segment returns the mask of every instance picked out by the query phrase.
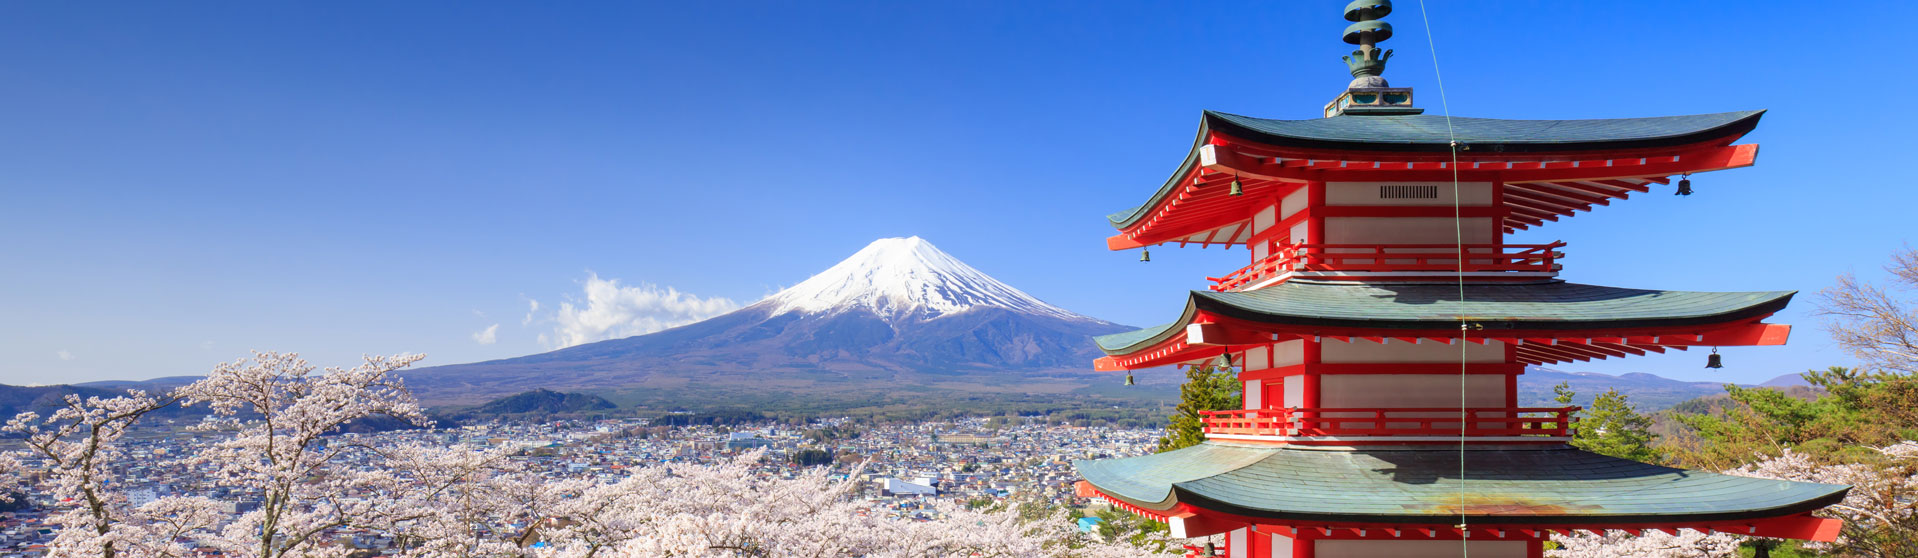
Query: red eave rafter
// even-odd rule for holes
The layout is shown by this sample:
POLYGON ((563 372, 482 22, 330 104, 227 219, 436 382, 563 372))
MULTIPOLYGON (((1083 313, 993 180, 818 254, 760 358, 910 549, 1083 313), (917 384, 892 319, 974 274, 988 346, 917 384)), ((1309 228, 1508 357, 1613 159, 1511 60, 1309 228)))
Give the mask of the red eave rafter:
POLYGON ((1152 214, 1108 239, 1109 249, 1121 250, 1180 240, 1212 228, 1230 225, 1250 217, 1249 200, 1282 196, 1286 188, 1309 182, 1390 180, 1504 182, 1508 192, 1530 193, 1505 200, 1514 213, 1503 225, 1514 230, 1535 226, 1578 210, 1590 211, 1590 204, 1605 205, 1609 197, 1625 198, 1629 191, 1648 192, 1645 182, 1667 183, 1665 176, 1751 166, 1758 152, 1758 145, 1698 145, 1651 153, 1606 152, 1558 154, 1463 155, 1457 173, 1452 172, 1449 160, 1418 160, 1424 156, 1369 153, 1338 153, 1314 152, 1305 156, 1215 133, 1208 144, 1200 146, 1200 163, 1180 180, 1189 185, 1150 210, 1152 214), (1241 181, 1244 197, 1229 197, 1225 184, 1235 178, 1241 181))
MULTIPOLYGON (((1761 346, 1784 345, 1792 326, 1754 321, 1710 327, 1654 331, 1641 330, 1537 331, 1478 331, 1464 339, 1468 342, 1484 343, 1495 340, 1512 346, 1517 361, 1535 365, 1641 355, 1671 349, 1684 350, 1692 346, 1761 346)), ((1460 339, 1457 330, 1371 330, 1363 331, 1278 327, 1200 312, 1198 332, 1188 329, 1159 343, 1126 354, 1102 357, 1094 361, 1094 371, 1123 371, 1174 365, 1297 338, 1365 339, 1381 342, 1388 339, 1404 342, 1430 341, 1446 344, 1460 339)))

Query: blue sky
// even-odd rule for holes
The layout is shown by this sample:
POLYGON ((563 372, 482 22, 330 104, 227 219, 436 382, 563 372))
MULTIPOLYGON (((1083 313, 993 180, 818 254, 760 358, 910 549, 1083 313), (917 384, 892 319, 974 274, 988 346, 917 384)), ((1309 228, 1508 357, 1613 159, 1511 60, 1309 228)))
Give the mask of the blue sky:
MULTIPOLYGON (((20 384, 197 374, 255 348, 304 352, 318 363, 347 363, 364 353, 424 352, 435 365, 538 353, 592 319, 672 320, 753 300, 804 279, 880 237, 919 235, 978 268, 1059 306, 1127 324, 1152 325, 1175 317, 1183 292, 1244 263, 1244 252, 1160 249, 1150 265, 1104 249, 1104 214, 1140 203, 1180 161, 1204 108, 1276 118, 1309 118, 1344 85, 1341 1, 1207 3, 657 3, 394 2, 4 3, 0 15, 0 270, 0 382, 20 384), (590 313, 594 287, 627 306, 590 313)), ((1806 291, 1777 321, 1798 325, 1790 347, 1727 348, 1727 369, 1705 372, 1702 352, 1563 367, 1614 373, 1645 371, 1684 379, 1746 381, 1849 362, 1819 327, 1814 294, 1844 271, 1878 279, 1881 265, 1917 231, 1909 156, 1914 86, 1904 40, 1868 26, 1917 16, 1909 3, 1880 4, 1867 16, 1792 2, 1479 2, 1427 1, 1452 114, 1501 118, 1602 118, 1772 109, 1748 141, 1764 145, 1758 167, 1696 176, 1697 196, 1646 195, 1516 236, 1514 242, 1568 241, 1567 280, 1668 289, 1806 291)), ((1417 1, 1399 3, 1388 78, 1439 114, 1441 101, 1417 1)))

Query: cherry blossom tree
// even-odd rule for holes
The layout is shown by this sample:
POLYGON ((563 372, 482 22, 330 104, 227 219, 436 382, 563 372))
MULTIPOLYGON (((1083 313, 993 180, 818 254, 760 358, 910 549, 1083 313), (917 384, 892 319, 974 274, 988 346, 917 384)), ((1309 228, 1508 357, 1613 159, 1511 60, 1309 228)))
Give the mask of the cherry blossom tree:
POLYGON ((1877 558, 1908 557, 1918 553, 1918 442, 1905 441, 1891 446, 1872 449, 1883 457, 1875 462, 1829 464, 1821 463, 1805 453, 1785 449, 1782 455, 1734 470, 1730 474, 1796 481, 1852 485, 1852 489, 1843 501, 1828 508, 1829 513, 1845 521, 1845 526, 1838 541, 1829 544, 1811 543, 1810 547, 1829 549, 1841 555, 1877 558))
MULTIPOLYGON (((50 522, 61 527, 48 549, 49 558, 86 557, 115 558, 122 556, 185 556, 186 548, 174 542, 182 537, 212 528, 219 520, 212 501, 202 498, 165 498, 135 508, 125 494, 113 488, 119 478, 114 468, 128 459, 119 442, 143 416, 179 403, 177 395, 153 396, 142 390, 129 390, 126 396, 106 398, 67 394, 59 407, 43 418, 35 412, 19 413, 0 429, 23 436, 28 455, 45 465, 41 482, 36 488, 58 500, 74 502, 74 506, 52 517, 50 522)), ((18 467, 18 462, 9 456, 0 466, 0 470, 18 467)))
MULTIPOLYGON (((431 446, 338 432, 353 421, 382 414, 425 426, 429 422, 393 372, 420 360, 418 356, 369 357, 358 367, 317 369, 295 354, 263 352, 215 368, 206 378, 161 397, 135 391, 119 398, 70 398, 46 419, 25 412, 4 427, 25 437, 34 457, 48 464, 43 490, 78 503, 54 519, 61 527, 48 556, 55 558, 188 557, 204 551, 257 558, 347 557, 354 549, 337 541, 338 534, 349 531, 390 535, 403 556, 421 558, 858 557, 881 558, 979 557, 1160 557, 1178 546, 1160 535, 1145 545, 1097 540, 1075 530, 1061 510, 1041 514, 1012 504, 980 509, 949 501, 933 501, 931 522, 894 517, 862 496, 859 483, 816 468, 790 476, 763 472, 763 450, 710 465, 660 465, 636 468, 617 481, 543 477, 525 469, 504 447, 487 450, 431 446), (174 404, 206 405, 214 415, 195 427, 213 440, 175 463, 193 470, 211 471, 210 482, 259 499, 260 508, 236 514, 207 497, 165 497, 136 507, 111 488, 124 483, 113 464, 128 458, 118 443, 141 417, 174 404)), ((0 458, 0 481, 11 462, 0 458)))
POLYGON ((392 449, 378 449, 387 466, 403 481, 393 494, 389 512, 367 522, 370 529, 390 534, 403 543, 404 556, 443 558, 520 557, 520 531, 503 533, 499 527, 536 516, 543 481, 526 473, 505 448, 476 451, 468 449, 407 445, 392 449))
POLYGON ((1557 537, 1553 539, 1561 548, 1546 551, 1548 558, 1610 558, 1623 557, 1646 558, 1716 558, 1737 556, 1737 548, 1744 538, 1722 533, 1707 534, 1688 530, 1675 535, 1657 531, 1647 531, 1637 536, 1621 531, 1608 531, 1602 534, 1584 532, 1568 537, 1557 537))
MULTIPOLYGON (((1830 551, 1837 555, 1877 558, 1909 557, 1918 547, 1918 493, 1918 442, 1906 441, 1890 446, 1871 449, 1884 458, 1872 463, 1824 463, 1803 452, 1786 449, 1779 455, 1726 472, 1733 475, 1854 486, 1845 499, 1825 510, 1846 523, 1836 543, 1805 543, 1808 548, 1830 551)), ((1594 558, 1610 556, 1643 556, 1655 558, 1695 558, 1736 556, 1737 546, 1748 538, 1724 533, 1708 534, 1686 531, 1673 535, 1648 531, 1642 536, 1631 536, 1617 530, 1601 535, 1584 534, 1554 539, 1564 548, 1548 552, 1548 556, 1559 558, 1594 558)))
POLYGON ((207 404, 216 414, 197 428, 229 434, 195 457, 214 467, 218 483, 253 492, 261 497, 261 506, 233 520, 218 534, 202 541, 237 557, 276 558, 291 556, 345 556, 346 549, 333 547, 326 534, 342 527, 390 525, 420 511, 392 506, 395 496, 416 485, 390 466, 395 457, 345 438, 327 438, 348 423, 381 414, 424 426, 431 423, 393 372, 420 360, 422 355, 368 356, 363 364, 350 369, 328 368, 322 373, 294 353, 256 352, 253 357, 219 365, 206 378, 178 390, 188 402, 207 404))
POLYGON ((818 468, 790 479, 763 476, 754 470, 762 452, 750 452, 723 463, 707 466, 658 466, 640 469, 618 483, 602 484, 568 480, 550 485, 559 495, 553 515, 544 520, 537 536, 549 546, 533 553, 540 558, 707 556, 781 556, 898 558, 973 557, 1120 557, 1156 555, 1148 548, 1090 540, 1073 529, 1063 514, 1024 515, 1014 505, 995 509, 973 509, 956 502, 938 501, 932 507, 939 520, 923 521, 890 518, 857 497, 855 482, 831 479, 818 468))

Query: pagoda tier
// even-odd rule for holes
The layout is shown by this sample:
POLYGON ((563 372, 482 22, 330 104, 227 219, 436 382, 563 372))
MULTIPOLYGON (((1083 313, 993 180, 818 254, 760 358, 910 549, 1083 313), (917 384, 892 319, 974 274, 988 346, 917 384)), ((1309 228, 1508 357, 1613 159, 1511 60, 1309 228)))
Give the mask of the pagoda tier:
MULTIPOLYGON (((1554 280, 1529 283, 1423 284, 1292 280, 1245 292, 1191 291, 1180 318, 1164 325, 1099 337, 1094 339, 1109 356, 1094 363, 1098 370, 1127 370, 1196 362, 1228 353, 1249 366, 1257 366, 1287 343, 1366 340, 1378 344, 1448 344, 1462 342, 1497 346, 1510 353, 1500 363, 1535 365, 1636 355, 1697 346, 1783 345, 1791 326, 1760 321, 1787 305, 1794 292, 1697 292, 1632 289, 1568 283, 1554 280)), ((1454 374, 1457 350, 1450 350, 1454 374)))
POLYGON ((1839 521, 1812 517, 1810 512, 1841 501, 1850 487, 1732 476, 1677 469, 1599 455, 1561 446, 1533 448, 1482 445, 1461 451, 1410 451, 1400 448, 1330 451, 1318 449, 1254 447, 1211 442, 1179 450, 1141 457, 1075 462, 1085 480, 1079 492, 1169 524, 1175 537, 1197 537, 1249 528, 1293 539, 1352 538, 1391 540, 1460 539, 1468 529, 1472 540, 1538 541, 1549 533, 1576 530, 1700 530, 1774 537, 1830 540, 1838 531, 1839 521))
POLYGON ((1763 110, 1687 116, 1594 120, 1512 120, 1452 118, 1449 125, 1461 149, 1454 158, 1446 117, 1434 115, 1367 115, 1305 120, 1270 120, 1206 111, 1192 150, 1167 182, 1143 205, 1108 216, 1120 233, 1108 239, 1108 248, 1125 249, 1162 244, 1259 245, 1275 228, 1290 233, 1291 241, 1329 242, 1289 228, 1293 221, 1331 218, 1398 217, 1454 218, 1453 181, 1473 185, 1459 192, 1458 217, 1488 220, 1487 231, 1466 230, 1467 236, 1495 235, 1542 225, 1669 182, 1669 176, 1751 166, 1759 146, 1730 144, 1755 127, 1763 110), (1326 184, 1392 186, 1368 200, 1326 184), (1263 214, 1268 206, 1282 211, 1263 214))

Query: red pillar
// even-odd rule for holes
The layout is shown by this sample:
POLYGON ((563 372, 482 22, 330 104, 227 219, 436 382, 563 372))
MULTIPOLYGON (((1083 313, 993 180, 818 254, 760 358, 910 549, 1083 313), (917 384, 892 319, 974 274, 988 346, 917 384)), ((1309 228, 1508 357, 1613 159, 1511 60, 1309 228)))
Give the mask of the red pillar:
POLYGON ((1527 558, 1544 558, 1544 540, 1539 540, 1527 541, 1526 554, 1527 558))
POLYGON ((1491 183, 1491 203, 1494 208, 1500 210, 1499 215, 1490 219, 1492 230, 1492 243, 1502 245, 1504 240, 1504 221, 1503 214, 1511 211, 1505 206, 1503 191, 1504 181, 1496 180, 1491 183))
MULTIPOLYGON (((1325 205, 1326 191, 1326 186, 1324 182, 1310 182, 1307 186, 1307 203, 1306 210, 1307 232, 1308 237, 1304 242, 1314 244, 1326 244, 1325 233, 1325 218, 1322 209, 1325 205)), ((1292 239, 1296 242, 1300 239, 1292 239)))
POLYGON ((1302 371, 1298 377, 1302 383, 1300 408, 1316 409, 1320 407, 1319 365, 1321 361, 1321 342, 1313 339, 1304 339, 1302 345, 1302 371))

